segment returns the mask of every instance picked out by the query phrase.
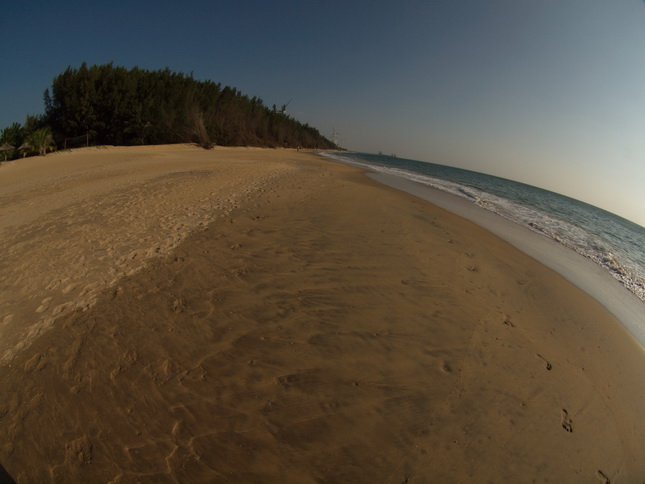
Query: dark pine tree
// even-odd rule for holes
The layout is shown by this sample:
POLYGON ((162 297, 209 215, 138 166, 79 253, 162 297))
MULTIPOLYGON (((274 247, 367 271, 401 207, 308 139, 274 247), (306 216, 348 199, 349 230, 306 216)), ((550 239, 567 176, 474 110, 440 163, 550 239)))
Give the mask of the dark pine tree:
POLYGON ((88 66, 84 63, 78 68, 69 67, 62 73, 54 78, 51 89, 45 92, 45 120, 51 127, 56 139, 60 142, 64 138, 89 134, 92 143, 121 145, 193 142, 209 148, 212 144, 275 147, 296 147, 324 149, 335 149, 335 145, 310 126, 301 123, 281 112, 266 107, 259 97, 250 98, 232 87, 224 87, 211 81, 197 81, 193 77, 168 70, 148 71, 137 68, 128 69, 110 64, 88 66))

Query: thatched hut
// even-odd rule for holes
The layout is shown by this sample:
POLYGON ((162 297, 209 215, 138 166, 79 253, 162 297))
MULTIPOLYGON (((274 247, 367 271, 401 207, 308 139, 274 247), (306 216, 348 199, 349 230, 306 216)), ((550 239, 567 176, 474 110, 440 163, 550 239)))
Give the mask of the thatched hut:
POLYGON ((23 158, 25 158, 28 152, 29 153, 33 149, 31 145, 28 141, 25 141, 18 149, 19 152, 22 153, 23 158))
POLYGON ((15 147, 7 143, 5 143, 0 146, 0 152, 2 152, 4 156, 4 161, 6 161, 9 153, 15 150, 15 147))

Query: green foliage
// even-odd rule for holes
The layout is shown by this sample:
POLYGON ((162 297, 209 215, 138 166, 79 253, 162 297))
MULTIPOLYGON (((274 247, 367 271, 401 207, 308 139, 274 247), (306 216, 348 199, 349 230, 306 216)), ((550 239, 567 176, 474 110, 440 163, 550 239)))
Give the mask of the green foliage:
POLYGON ((17 121, 10 126, 5 128, 2 132, 0 136, 0 144, 8 144, 17 147, 23 143, 24 139, 24 133, 21 125, 17 121))
POLYGON ((85 63, 76 69, 70 67, 54 78, 51 89, 44 92, 45 116, 27 116, 24 125, 14 123, 0 132, 0 156, 5 160, 22 155, 43 154, 53 149, 56 141, 62 146, 65 139, 87 134, 92 144, 134 145, 194 142, 207 149, 216 144, 234 146, 296 147, 326 149, 337 148, 334 144, 322 136, 317 130, 286 115, 286 104, 278 111, 275 104, 270 110, 259 97, 250 98, 234 88, 207 81, 196 81, 193 77, 168 70, 148 71, 137 68, 128 69, 110 64, 88 67, 85 63))
POLYGON ((4 160, 12 159, 21 155, 25 156, 29 154, 45 154, 39 149, 40 144, 34 148, 36 141, 40 143, 48 142, 45 151, 54 144, 50 128, 45 128, 44 123, 44 117, 36 115, 27 115, 24 126, 17 122, 4 129, 0 135, 0 145, 7 147, 11 146, 13 149, 2 149, 2 156, 4 160), (49 133, 48 138, 45 133, 49 133), (41 130, 46 129, 46 131, 41 130))
POLYGON ((47 126, 31 132, 23 146, 26 152, 35 154, 44 155, 49 151, 53 151, 55 149, 54 145, 52 132, 50 127, 47 126))
POLYGON ((198 81, 189 76, 168 70, 148 71, 137 68, 128 69, 110 64, 89 67, 84 63, 77 69, 69 67, 53 80, 52 89, 45 92, 46 122, 51 126, 57 140, 89 133, 93 144, 131 145, 194 142, 208 149, 213 143, 223 145, 245 145, 275 147, 294 147, 330 149, 336 147, 314 128, 304 125, 284 114, 267 108, 261 99, 244 95, 234 88, 228 87, 209 81, 198 81))

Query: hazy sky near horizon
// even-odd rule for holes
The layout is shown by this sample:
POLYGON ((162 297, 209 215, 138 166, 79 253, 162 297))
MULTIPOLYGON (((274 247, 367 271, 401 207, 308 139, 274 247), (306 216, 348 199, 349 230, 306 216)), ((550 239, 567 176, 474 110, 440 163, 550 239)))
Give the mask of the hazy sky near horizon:
POLYGON ((167 67, 237 88, 250 96, 260 96, 268 106, 288 103, 288 114, 315 127, 330 138, 335 128, 344 147, 354 151, 394 153, 398 156, 461 167, 529 183, 589 202, 645 226, 645 2, 641 0, 555 0, 293 1, 242 0, 177 2, 173 1, 137 2, 119 0, 98 2, 25 0, 4 5, 0 21, 0 50, 4 68, 0 78, 0 129, 43 110, 43 92, 67 66, 104 63, 157 70, 167 67))

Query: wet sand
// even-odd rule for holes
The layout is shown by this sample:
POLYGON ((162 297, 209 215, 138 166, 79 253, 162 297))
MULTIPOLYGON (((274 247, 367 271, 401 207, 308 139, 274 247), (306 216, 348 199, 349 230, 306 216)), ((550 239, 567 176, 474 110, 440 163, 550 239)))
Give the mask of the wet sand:
POLYGON ((601 305, 559 275, 474 224, 416 198, 369 180, 360 170, 289 150, 225 149, 206 151, 187 146, 89 149, 24 160, 0 167, 0 246, 4 255, 0 273, 0 464, 16 482, 609 482, 640 482, 645 475, 644 350, 601 305))

